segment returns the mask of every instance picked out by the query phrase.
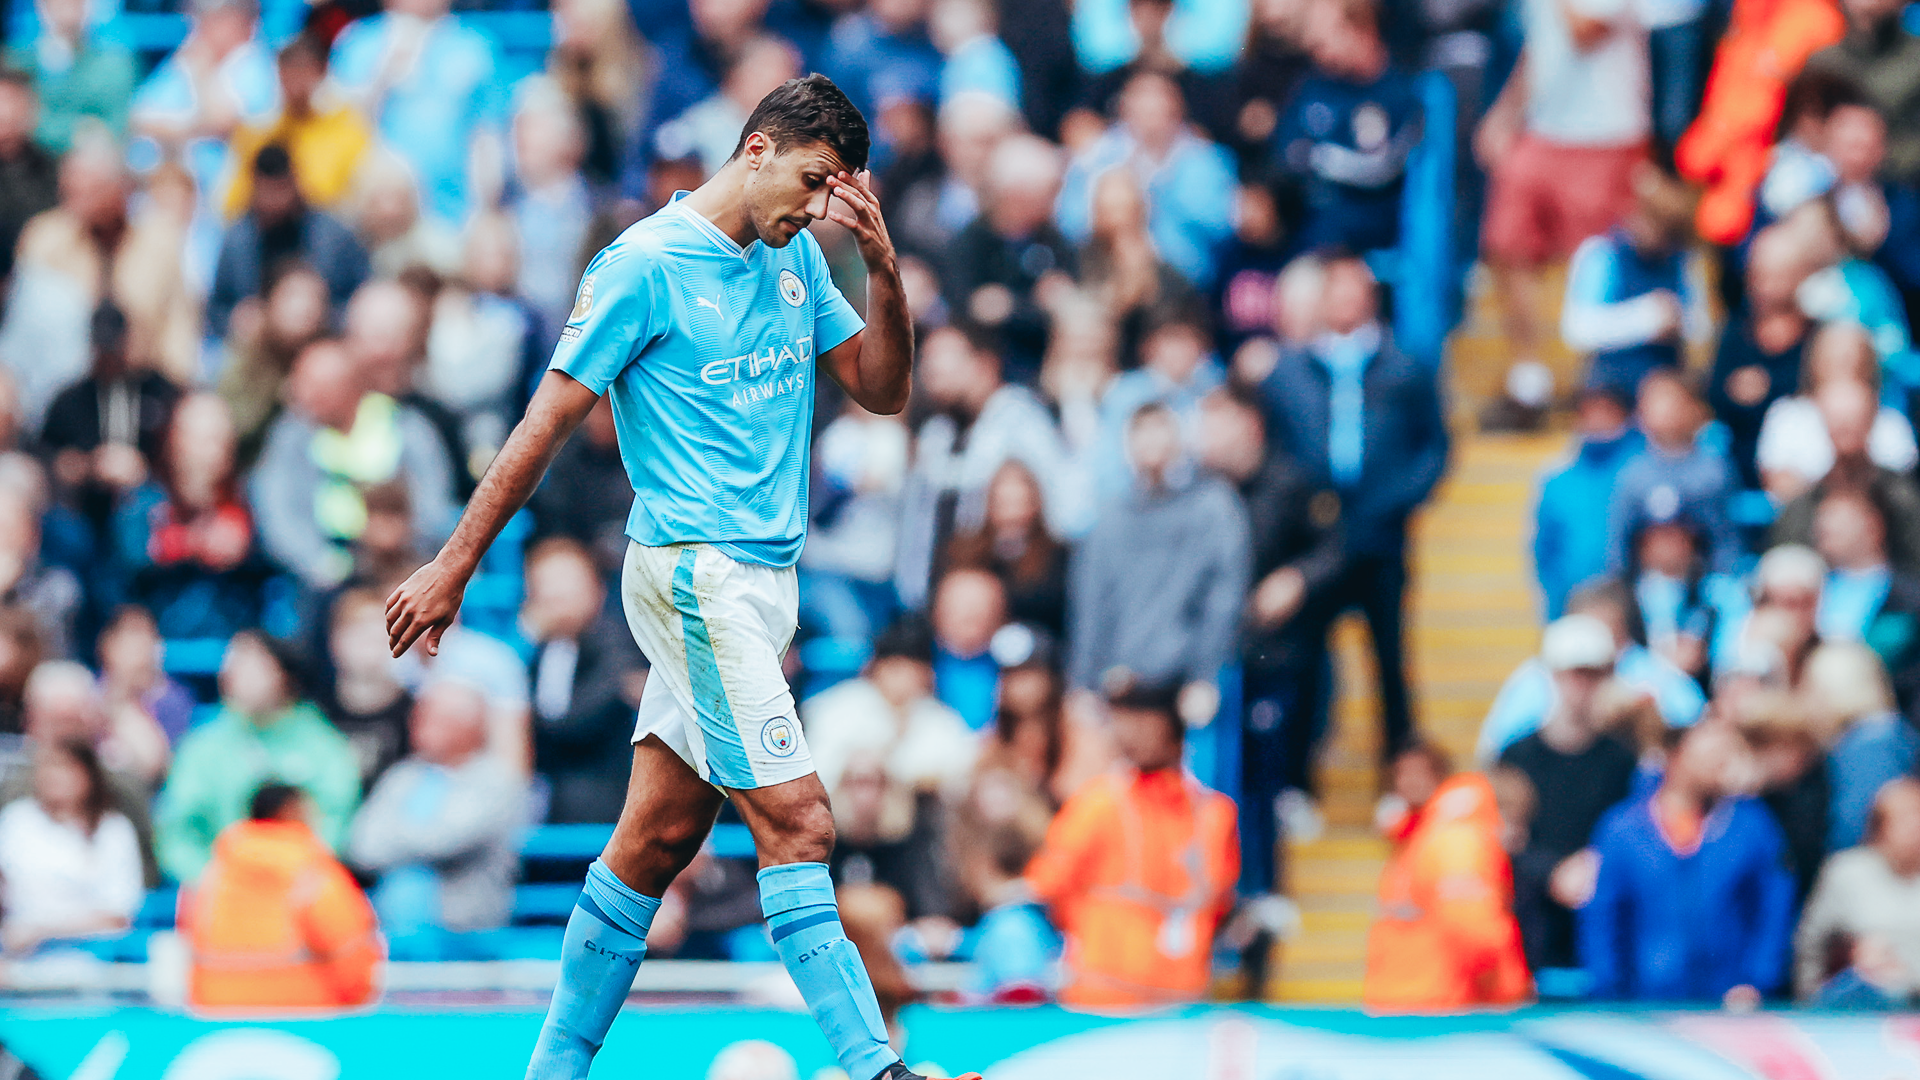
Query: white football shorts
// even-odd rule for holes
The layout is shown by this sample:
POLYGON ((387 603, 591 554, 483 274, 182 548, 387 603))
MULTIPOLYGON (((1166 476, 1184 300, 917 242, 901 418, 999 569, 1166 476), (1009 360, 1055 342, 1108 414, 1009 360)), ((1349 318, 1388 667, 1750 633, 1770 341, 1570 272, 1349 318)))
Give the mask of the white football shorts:
POLYGON ((751 789, 773 786, 815 772, 781 662, 798 626, 797 571, 739 562, 704 542, 652 547, 629 542, 621 583, 623 606, 634 638, 653 666, 641 698, 633 743, 655 734, 712 785, 722 789, 751 789))

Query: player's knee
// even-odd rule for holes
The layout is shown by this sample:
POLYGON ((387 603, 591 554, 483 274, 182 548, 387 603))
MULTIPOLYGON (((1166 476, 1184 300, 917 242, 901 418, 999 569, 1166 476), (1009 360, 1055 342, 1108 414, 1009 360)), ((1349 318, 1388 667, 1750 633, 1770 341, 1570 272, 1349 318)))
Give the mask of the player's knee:
POLYGON ((829 804, 823 799, 799 803, 789 808, 778 823, 777 856, 778 862, 826 862, 831 853, 835 840, 835 826, 829 804))

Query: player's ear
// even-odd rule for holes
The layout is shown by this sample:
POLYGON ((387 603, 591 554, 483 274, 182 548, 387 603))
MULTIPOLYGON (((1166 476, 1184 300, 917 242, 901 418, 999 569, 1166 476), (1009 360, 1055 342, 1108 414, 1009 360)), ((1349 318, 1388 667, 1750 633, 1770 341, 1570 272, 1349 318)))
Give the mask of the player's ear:
POLYGON ((747 136, 743 149, 743 154, 749 167, 757 170, 772 153, 772 145, 770 140, 763 132, 755 131, 747 136))

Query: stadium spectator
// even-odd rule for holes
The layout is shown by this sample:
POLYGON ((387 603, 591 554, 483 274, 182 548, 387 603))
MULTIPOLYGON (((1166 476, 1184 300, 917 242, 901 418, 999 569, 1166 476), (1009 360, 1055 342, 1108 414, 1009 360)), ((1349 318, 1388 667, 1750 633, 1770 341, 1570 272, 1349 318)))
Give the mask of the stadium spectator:
POLYGON ((29 616, 34 624, 41 654, 56 659, 75 655, 74 631, 84 599, 81 580, 66 567, 41 562, 44 538, 36 503, 27 493, 0 487, 0 604, 29 616))
POLYGON ((1342 572, 1344 559, 1336 495, 1316 487, 1311 477, 1265 437, 1264 418, 1254 401, 1224 390, 1211 393, 1200 402, 1198 431, 1200 464, 1236 487, 1247 514, 1251 555, 1251 591, 1241 617, 1240 645, 1243 697, 1242 755, 1244 803, 1262 809, 1243 820, 1243 879, 1256 891, 1270 891, 1274 882, 1275 817, 1265 809, 1277 804, 1298 808, 1311 788, 1312 743, 1318 706, 1311 694, 1319 680, 1303 666, 1320 654, 1308 635, 1315 621, 1312 613, 1342 572))
POLYGON ((177 745, 190 728, 196 701, 186 688, 168 676, 162 667, 163 641, 152 616, 144 608, 130 605, 118 609, 103 627, 99 639, 99 690, 114 728, 151 732, 156 726, 170 745, 177 745))
POLYGON ((1528 965, 1534 970, 1575 967, 1574 913, 1591 895, 1595 865, 1587 846, 1602 815, 1630 794, 1636 770, 1636 751, 1600 730, 1599 696, 1613 669, 1615 646, 1611 630, 1592 616, 1572 615, 1548 626, 1541 656, 1552 672, 1555 701, 1541 729, 1509 745, 1500 755, 1500 764, 1524 774, 1537 794, 1523 859, 1551 868, 1546 879, 1523 883, 1538 892, 1517 904, 1541 913, 1536 935, 1525 939, 1528 965))
POLYGON ((430 424, 452 470, 449 497, 463 497, 471 492, 475 476, 462 421, 462 399, 455 394, 443 400, 425 376, 439 296, 449 275, 439 275, 417 266, 404 269, 395 280, 372 280, 355 292, 344 313, 344 341, 369 390, 385 395, 430 424))
POLYGON ((927 404, 936 411, 920 428, 903 497, 900 544, 895 580, 902 602, 911 609, 925 603, 938 547, 955 532, 975 528, 985 515, 985 496, 995 473, 1010 458, 1026 464, 1042 485, 1047 522, 1059 537, 1073 537, 1085 531, 1093 510, 1080 456, 1069 446, 1043 402, 1030 389, 1003 381, 1001 355, 982 338, 951 327, 936 331, 919 343, 917 373, 927 404))
MULTIPOLYGON (((621 460, 610 400, 603 398, 588 415, 576 433, 560 450, 528 506, 533 517, 535 540, 564 535, 592 550, 603 577, 617 578, 628 542, 624 532, 633 488, 621 460)), ((827 475, 815 474, 816 491, 828 484, 827 475)), ((822 448, 828 441, 823 433, 822 448)), ((827 502, 824 492, 818 498, 827 502)), ((901 468, 905 467, 903 450, 901 468)))
POLYGON ((1675 148, 1675 162, 1681 178, 1706 187, 1695 220, 1700 238, 1714 244, 1733 244, 1745 236, 1753 220, 1755 190, 1767 169, 1789 82, 1800 72, 1810 56, 1843 37, 1845 19, 1830 0, 1734 0, 1695 119, 1675 148))
POLYGON ((92 358, 89 374, 61 391, 50 403, 41 433, 42 449, 50 455, 52 476, 60 496, 75 504, 98 532, 103 532, 116 501, 146 479, 161 449, 170 415, 181 391, 163 375, 149 368, 133 353, 128 317, 109 301, 96 309, 89 324, 92 358))
POLYGON ((1626 569, 1633 555, 1631 544, 1638 522, 1682 517, 1697 524, 1706 539, 1706 564, 1714 572, 1731 572, 1740 554, 1739 539, 1725 505, 1735 490, 1735 478, 1724 456, 1700 439, 1708 414, 1683 374, 1663 367, 1641 379, 1636 417, 1647 442, 1644 450, 1622 467, 1614 482, 1607 512, 1607 568, 1615 574, 1626 569))
POLYGON ((331 73, 349 100, 371 118, 381 139, 405 158, 418 178, 425 212, 452 226, 464 221, 477 198, 468 167, 473 154, 498 156, 504 106, 497 77, 497 51, 489 38, 450 15, 450 0, 389 0, 383 12, 350 24, 333 43, 331 73))
POLYGON ((0 277, 11 276, 15 250, 23 230, 33 217, 54 207, 58 199, 58 162, 55 154, 36 142, 36 123, 40 107, 31 81, 18 71, 0 72, 0 277))
POLYGON ((411 165, 395 151, 377 144, 361 167, 352 219, 376 278, 393 278, 418 265, 442 274, 457 272, 461 257, 460 240, 455 228, 423 212, 419 183, 411 165))
POLYGON ((933 143, 936 159, 914 172, 890 171, 882 177, 890 200, 890 223, 898 234, 901 251, 935 263, 943 263, 950 243, 977 215, 987 186, 992 155, 999 142, 1019 130, 1019 113, 996 95, 965 91, 939 106, 933 143))
POLYGON ((655 164, 653 136, 656 128, 716 91, 731 60, 764 26, 769 0, 692 0, 684 7, 685 19, 676 18, 662 25, 652 24, 635 8, 635 22, 646 26, 651 55, 639 101, 644 103, 643 113, 622 165, 620 193, 624 199, 639 200, 647 193, 649 168, 655 164))
MULTIPOLYGON (((1057 645, 1035 634, 1031 651, 1023 658, 1008 657, 1010 663, 1002 672, 1000 694, 992 732, 982 743, 963 813, 977 812, 980 819, 997 823, 1017 822, 1038 841, 1054 811, 1077 786, 1078 777, 1067 775, 1070 735, 1064 708, 1064 681, 1058 669, 1057 645), (1011 793, 1005 800, 984 793, 1011 793)), ((1110 762, 1103 761, 1095 771, 1103 771, 1110 762)))
POLYGON ((1394 825, 1395 847, 1379 882, 1380 914, 1369 929, 1363 998, 1370 1009, 1391 1012, 1447 1010, 1476 1006, 1516 1004, 1532 995, 1518 926, 1512 913, 1512 873, 1501 840, 1501 821, 1492 785, 1477 773, 1448 777, 1443 758, 1434 749, 1416 746, 1401 752, 1393 766, 1395 793, 1407 803, 1406 816, 1394 825), (1402 773, 1431 771, 1414 781, 1402 773))
POLYGON ((353 819, 345 851, 353 865, 379 879, 370 897, 397 954, 412 946, 430 959, 438 958, 436 931, 464 932, 500 928, 510 915, 518 859, 517 840, 527 816, 527 781, 502 761, 486 753, 487 703, 478 690, 453 681, 431 685, 416 704, 410 724, 411 754, 380 776, 353 819))
POLYGON ((311 798, 313 832, 329 846, 341 843, 360 792, 359 770, 350 744, 303 695, 290 649, 250 630, 233 637, 220 670, 221 711, 183 739, 155 808, 156 850, 163 870, 181 884, 197 881, 206 869, 221 831, 244 817, 248 800, 257 786, 270 779, 296 785, 311 798))
POLYGON ((1871 650, 1859 644, 1825 644, 1810 657, 1805 675, 1809 720, 1829 733, 1826 766, 1832 794, 1827 813, 1826 852, 1836 852, 1860 843, 1866 831, 1874 798, 1886 782, 1911 774, 1920 755, 1920 737, 1898 711, 1886 671, 1871 650))
POLYGON ((1062 942, 1041 905, 1024 885, 1022 875, 1038 849, 1038 843, 1016 824, 1007 823, 974 838, 956 864, 963 887, 979 914, 971 957, 977 970, 966 988, 969 996, 997 1004, 1031 1003, 1051 998, 1057 985, 1062 942))
POLYGON ((1535 511, 1533 554, 1535 574, 1545 600, 1545 612, 1549 620, 1563 615, 1567 596, 1580 584, 1605 572, 1607 561, 1607 507, 1623 468, 1643 450, 1646 442, 1640 428, 1631 424, 1631 395, 1606 385, 1584 388, 1575 402, 1575 428, 1580 440, 1567 461, 1542 479, 1535 511))
POLYGON ((1053 223, 1054 204, 1061 191, 1060 151, 1045 141, 1030 135, 1014 135, 999 140, 985 166, 982 211, 956 233, 944 256, 944 293, 949 309, 969 323, 990 330, 1002 352, 1009 380, 1030 385, 1046 346, 1050 295, 1068 283, 1077 266, 1075 248, 1053 223))
POLYGON ((225 336, 234 307, 245 299, 262 296, 280 265, 293 260, 310 267, 327 281, 331 303, 343 306, 369 274, 368 256, 350 230, 327 213, 309 206, 303 197, 289 149, 277 142, 262 147, 248 164, 253 178, 245 212, 226 230, 206 306, 210 331, 225 336))
POLYGON ((480 688, 488 704, 489 752, 507 761, 522 772, 531 772, 533 760, 533 683, 528 666, 514 646, 502 638, 470 627, 459 619, 443 633, 437 654, 425 657, 417 650, 400 659, 396 667, 402 685, 417 697, 430 683, 449 679, 480 688))
POLYGON ((1861 845, 1836 852, 1825 864, 1795 934, 1794 989, 1802 1002, 1810 1000, 1830 974, 1827 955, 1835 935, 1843 935, 1857 948, 1871 938, 1892 953, 1892 967, 1901 977, 1890 996, 1907 997, 1920 982, 1920 781, 1905 777, 1887 782, 1874 796, 1867 831, 1861 845))
POLYGON ((228 149, 230 137, 242 123, 265 121, 278 105, 278 87, 273 58, 259 34, 259 6, 252 0, 201 0, 189 6, 191 23, 185 40, 141 83, 132 100, 131 130, 162 157, 181 161, 191 173, 199 205, 211 209, 218 206, 217 191, 234 163, 228 149))
POLYGON ((1291 238, 1283 221, 1277 184, 1243 180, 1236 191, 1234 234, 1219 254, 1219 268, 1210 312, 1218 333, 1220 355, 1232 357, 1245 342, 1271 333, 1275 320, 1277 279, 1287 263, 1291 238))
POLYGON ((532 547, 525 560, 526 595, 518 623, 532 654, 534 768, 551 789, 547 820, 554 822, 613 822, 625 798, 634 719, 648 666, 622 620, 607 610, 607 590, 589 551, 574 541, 554 537, 532 547))
POLYGON ((934 638, 934 677, 937 697, 957 711, 970 729, 979 730, 992 721, 1001 665, 992 647, 1007 620, 1007 596, 1001 581, 989 571, 977 569, 953 569, 944 574, 935 588, 930 615, 934 638))
MULTIPOLYGON (((546 326, 559 327, 567 321, 574 302, 574 288, 584 268, 589 230, 593 225, 594 205, 582 168, 587 145, 573 105, 556 85, 536 78, 521 85, 511 125, 514 171, 503 209, 513 223, 519 252, 517 290, 528 298, 546 326)), ((734 126, 734 140, 747 114, 743 112, 734 126)))
POLYGON ((1888 562, 1885 524, 1874 502, 1860 491, 1844 488, 1829 492, 1817 508, 1814 527, 1816 549, 1830 568, 1822 592, 1818 623, 1823 642, 1868 642, 1897 679, 1897 685, 1912 688, 1920 674, 1914 671, 1916 635, 1906 627, 1920 614, 1920 581, 1903 574, 1894 574, 1888 562))
POLYGON ((1171 316, 1191 312, 1197 305, 1193 288, 1159 256, 1149 232, 1146 200, 1134 175, 1123 170, 1110 169, 1095 180, 1089 236, 1081 251, 1079 284, 1119 330, 1118 366, 1128 372, 1142 365, 1144 340, 1153 326, 1171 316))
MULTIPOLYGON (((1822 387, 1841 381, 1859 381, 1878 393, 1882 374, 1870 335, 1860 326, 1849 323, 1831 323, 1819 329, 1807 349, 1799 392, 1770 404, 1761 423, 1756 449, 1756 462, 1763 487, 1779 505, 1791 501, 1825 476, 1834 461, 1833 446, 1817 403, 1822 387)), ((1868 439, 1868 453, 1875 463, 1894 472, 1908 472, 1920 458, 1911 424, 1900 410, 1883 405, 1873 422, 1868 439)))
POLYGON ((1710 378, 1707 400, 1718 420, 1727 426, 1730 437, 1729 456, 1744 488, 1758 488, 1757 443, 1765 412, 1774 402, 1789 395, 1800 378, 1804 346, 1812 327, 1796 301, 1796 290, 1816 267, 1791 232, 1777 225, 1761 231, 1753 240, 1747 267, 1743 304, 1724 327, 1710 378))
MULTIPOLYGON (((483 215, 471 220, 466 231, 465 261, 461 275, 444 282, 432 305, 423 361, 418 370, 419 394, 405 399, 416 407, 435 406, 436 427, 453 426, 466 453, 464 475, 481 475, 523 412, 531 391, 528 373, 543 371, 550 324, 518 286, 521 273, 519 242, 510 221, 504 215, 483 215)), ((570 262, 554 272, 574 281, 579 269, 570 262)))
POLYGON ((242 300, 230 315, 225 362, 215 389, 227 404, 240 446, 246 449, 240 456, 250 463, 254 459, 267 427, 282 406, 283 387, 299 354, 326 331, 333 320, 327 281, 311 267, 288 263, 269 279, 262 298, 242 300))
MULTIPOLYGON (((802 623, 819 626, 828 636, 864 642, 886 625, 897 602, 891 586, 899 539, 900 498, 909 466, 910 429, 897 418, 869 413, 850 400, 820 434, 814 453, 808 543, 801 556, 802 623)), ((990 492, 987 514, 994 515, 990 492)))
POLYGON ((714 92, 667 119, 653 134, 653 149, 662 160, 696 159, 704 175, 712 175, 733 155, 745 121, 762 98, 785 81, 803 74, 801 57, 793 45, 780 38, 762 33, 743 43, 727 64, 726 73, 714 92))
POLYGON ((313 590, 323 590, 344 581, 353 567, 350 547, 366 527, 365 491, 396 478, 405 483, 415 519, 428 536, 439 536, 451 520, 452 468, 443 444, 429 420, 387 395, 366 390, 366 376, 340 341, 323 338, 308 346, 297 360, 287 383, 288 410, 272 422, 248 491, 266 552, 313 590), (383 453, 365 452, 382 446, 393 448, 383 453))
POLYGON ((574 103, 588 141, 582 169, 596 189, 607 190, 618 180, 624 148, 632 138, 643 102, 640 89, 651 64, 627 6, 614 0, 563 0, 553 5, 554 41, 547 59, 547 72, 574 103))
POLYGON ((1118 122, 1077 155, 1066 171, 1055 212, 1061 232, 1079 244, 1091 234, 1095 181, 1110 168, 1131 170, 1147 199, 1149 231, 1160 257, 1196 288, 1207 289, 1214 281, 1214 251, 1231 233, 1230 205, 1216 196, 1233 188, 1232 160, 1223 148, 1193 133, 1187 124, 1186 102, 1177 83, 1165 74, 1146 70, 1129 78, 1117 103, 1118 122))
POLYGON ((1737 724, 1750 749, 1756 795, 1772 813, 1786 843, 1781 863, 1795 878, 1796 905, 1808 896, 1825 855, 1831 790, 1820 733, 1808 715, 1805 702, 1781 693, 1754 694, 1722 712, 1737 724))
POLYGON ((85 124, 98 123, 119 139, 126 135, 136 76, 136 58, 126 45, 99 31, 95 5, 89 0, 53 0, 36 5, 40 32, 33 40, 14 44, 7 50, 6 63, 22 75, 40 103, 40 113, 32 128, 34 141, 49 154, 62 154, 71 146, 75 132, 85 124))
POLYGON ((1720 1002, 1751 1006, 1783 984, 1793 920, 1793 879, 1782 865, 1786 843, 1766 806, 1733 790, 1728 781, 1746 754, 1745 744, 1729 724, 1715 722, 1679 732, 1658 789, 1609 811, 1595 831, 1593 845, 1600 861, 1592 900, 1578 912, 1579 953, 1595 1000, 1720 1002))
POLYGON ((872 656, 859 678, 844 681, 804 701, 800 707, 808 743, 823 783, 833 791, 846 771, 859 760, 877 760, 889 779, 914 796, 928 792, 955 799, 964 789, 980 749, 974 734, 958 712, 934 696, 934 641, 925 620, 907 615, 874 637, 872 656))
POLYGON ((883 749, 861 748, 849 754, 829 790, 837 839, 828 865, 838 887, 882 887, 901 898, 905 919, 946 918, 955 908, 954 888, 940 839, 944 825, 943 807, 936 794, 916 792, 910 783, 891 772, 883 749))
POLYGON ((1809 70, 1831 73, 1852 80, 1888 124, 1886 179, 1909 186, 1920 178, 1920 126, 1916 126, 1914 107, 1920 99, 1920 81, 1913 72, 1920 63, 1920 41, 1903 25, 1900 8, 1880 0, 1846 0, 1838 6, 1845 15, 1845 33, 1836 41, 1828 37, 1806 62, 1809 70))
POLYGON ((1773 543, 1814 544, 1817 510, 1830 492, 1847 488, 1865 493, 1879 510, 1884 523, 1887 558, 1895 573, 1920 574, 1920 490, 1909 475, 1888 470, 1871 460, 1871 432, 1877 420, 1879 404, 1871 388, 1864 383, 1845 381, 1824 385, 1815 401, 1834 448, 1834 464, 1819 481, 1781 508, 1770 535, 1773 543))
POLYGON ((118 598, 150 609, 162 635, 173 638, 225 638, 260 621, 264 583, 270 572, 257 550, 255 522, 240 494, 234 428, 223 400, 205 391, 190 394, 176 406, 154 463, 152 479, 124 495, 115 513, 111 546, 118 598))
POLYGON ((1024 876, 1034 895, 1048 908, 1065 939, 1063 1002, 1081 1007, 1159 1005, 1201 1000, 1209 984, 1213 936, 1228 908, 1239 869, 1235 808, 1229 799, 1204 787, 1180 766, 1185 727, 1176 712, 1179 685, 1121 681, 1107 690, 1114 737, 1126 767, 1091 781, 1072 796, 1055 819, 1024 876))
POLYGON ((1322 641, 1327 623, 1350 607, 1358 607, 1367 620, 1379 674, 1384 727, 1383 756, 1390 757, 1412 738, 1414 723, 1406 686, 1403 628, 1408 518, 1430 495, 1446 468, 1449 444, 1435 373, 1394 348, 1378 318, 1378 287, 1366 265, 1355 257, 1330 261, 1320 308, 1322 329, 1307 349, 1285 351, 1261 389, 1268 415, 1268 437, 1339 498, 1347 561, 1345 573, 1331 588, 1312 640, 1322 641))
POLYGON ((1022 102, 1021 73, 1017 61, 997 34, 996 6, 988 0, 938 0, 932 6, 928 22, 929 35, 945 59, 940 75, 938 95, 942 101, 964 92, 994 93, 1017 107, 1022 102))
POLYGON ((1615 228, 1583 240, 1572 255, 1560 325, 1562 341, 1589 359, 1584 385, 1603 387, 1629 398, 1637 394, 1643 375, 1655 368, 1683 368, 1684 346, 1709 339, 1712 328, 1704 281, 1691 256, 1693 199, 1689 189, 1650 164, 1643 164, 1632 173, 1633 202, 1615 228))
POLYGON ((947 548, 946 561, 949 566, 986 569, 999 576, 1008 598, 1008 617, 1013 621, 1043 628, 1058 641, 1065 632, 1068 583, 1068 549, 1053 537, 1046 524, 1040 483, 1023 463, 1009 460, 999 468, 988 488, 984 520, 978 530, 956 534, 947 548))
MULTIPOLYGON (((884 96, 895 95, 937 100, 944 61, 925 25, 931 4, 926 0, 894 0, 851 12, 835 21, 825 45, 824 70, 843 89, 855 105, 868 115, 874 114, 884 96)), ((760 12, 768 10, 765 1, 750 5, 760 12)))
POLYGON ((1160 73, 1174 80, 1192 108, 1196 122, 1212 139, 1225 143, 1233 139, 1233 87, 1228 73, 1201 70, 1190 65, 1167 35, 1177 6, 1170 0, 1130 0, 1125 5, 1126 19, 1136 43, 1131 56, 1117 66, 1086 74, 1077 111, 1061 126, 1067 131, 1113 115, 1128 80, 1140 72, 1160 73))
MULTIPOLYGON (((1248 583, 1249 541, 1246 513, 1232 489, 1220 480, 1198 471, 1182 450, 1179 423, 1167 405, 1149 404, 1136 410, 1128 423, 1127 455, 1135 476, 1131 492, 1108 503, 1080 548, 1069 589, 1071 659, 1068 679, 1076 689, 1095 690, 1116 667, 1143 679, 1209 688, 1220 669, 1230 660, 1248 583)), ((1194 719, 1210 716, 1214 708, 1205 708, 1194 719)))
POLYGON ((1504 327, 1517 359, 1508 369, 1506 389, 1512 422, 1530 422, 1550 395, 1552 380, 1543 363, 1541 272, 1547 265, 1568 258, 1585 239, 1607 233, 1633 210, 1633 175, 1645 160, 1651 124, 1647 31, 1639 12, 1615 3, 1562 4, 1551 0, 1532 0, 1524 5, 1524 50, 1518 65, 1480 126, 1473 149, 1489 177, 1482 243, 1499 285, 1504 327))
POLYGON ((1144 405, 1159 403, 1169 408, 1180 425, 1185 441, 1193 442, 1201 399, 1223 382, 1223 372, 1211 353, 1209 336, 1196 309, 1165 308, 1153 314, 1143 325, 1138 354, 1139 365, 1109 380, 1100 399, 1101 437, 1096 456, 1096 475, 1103 501, 1125 495, 1133 481, 1127 452, 1127 430, 1131 419, 1144 405))
POLYGON ((370 1004, 376 997, 383 950, 373 910, 355 882, 312 827, 318 814, 306 792, 287 784, 267 782, 245 797, 247 817, 221 830, 203 878, 183 888, 178 926, 189 947, 188 1003, 199 1009, 270 1011, 333 1009, 370 1004))
POLYGON ((326 638, 333 677, 323 682, 316 700, 332 725, 346 738, 353 753, 362 791, 369 790, 385 771, 409 753, 408 724, 415 700, 398 679, 396 667, 378 631, 384 629, 384 597, 370 588, 348 588, 333 599, 326 638))
MULTIPOLYGON (((371 149, 375 135, 365 117, 343 99, 327 78, 327 48, 311 31, 294 36, 277 53, 277 71, 280 96, 278 112, 258 122, 243 122, 232 136, 232 156, 234 161, 256 167, 236 169, 225 193, 224 210, 228 219, 238 219, 251 207, 257 208, 253 191, 260 151, 273 144, 284 148, 301 203, 331 214, 344 209, 361 165, 371 149)), ((273 259, 262 259, 260 270, 271 273, 273 259)))
POLYGON ((83 741, 38 742, 32 755, 32 793, 0 808, 0 939, 0 950, 15 956, 30 954, 46 942, 111 934, 127 927, 144 894, 140 841, 130 820, 113 807, 107 774, 93 748, 83 741))
POLYGON ((1381 32, 1379 10, 1373 0, 1310 0, 1305 9, 1303 40, 1314 66, 1297 90, 1274 135, 1275 166, 1300 189, 1305 215, 1292 232, 1295 252, 1334 248, 1355 252, 1396 247, 1399 238, 1402 195, 1408 159, 1423 134, 1423 111, 1411 77, 1393 64, 1381 32))

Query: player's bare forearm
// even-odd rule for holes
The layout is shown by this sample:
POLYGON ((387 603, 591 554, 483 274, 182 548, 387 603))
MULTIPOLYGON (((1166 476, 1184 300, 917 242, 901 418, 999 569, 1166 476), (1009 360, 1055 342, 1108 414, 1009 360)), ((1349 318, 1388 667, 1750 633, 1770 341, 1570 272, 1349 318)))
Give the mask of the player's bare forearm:
POLYGON ((524 416, 493 461, 467 505, 453 533, 434 560, 411 575, 388 599, 386 614, 392 654, 398 657, 424 635, 429 654, 436 654, 440 635, 453 622, 467 583, 483 555, 509 519, 527 502, 560 447, 593 407, 599 395, 565 374, 551 371, 545 375, 524 416))
POLYGON ((868 272, 867 328, 826 355, 830 372, 859 405, 873 413, 894 414, 904 409, 911 384, 913 333, 896 254, 876 197, 870 188, 871 174, 864 171, 857 175, 840 174, 828 179, 835 195, 850 212, 830 209, 828 217, 852 231, 868 272))

